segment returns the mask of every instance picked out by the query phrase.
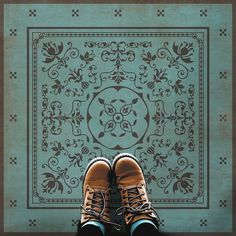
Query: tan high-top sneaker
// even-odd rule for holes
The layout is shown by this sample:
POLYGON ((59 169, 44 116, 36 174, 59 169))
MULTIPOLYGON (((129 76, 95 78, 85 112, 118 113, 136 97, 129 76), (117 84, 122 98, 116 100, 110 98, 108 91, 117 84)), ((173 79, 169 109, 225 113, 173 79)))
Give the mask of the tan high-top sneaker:
POLYGON ((146 189, 146 185, 143 173, 141 167, 138 162, 136 158, 132 155, 127 153, 123 153, 116 156, 113 162, 113 170, 115 177, 116 182, 120 191, 122 201, 122 205, 117 211, 118 215, 124 214, 126 226, 130 227, 129 226, 136 221, 142 219, 148 219, 153 221, 158 228, 158 224, 159 218, 155 210, 151 207, 151 203, 148 200, 146 189))
POLYGON ((109 212, 110 189, 111 175, 112 171, 110 162, 106 158, 99 157, 92 160, 88 165, 85 171, 83 183, 83 195, 84 201, 81 207, 81 217, 80 222, 78 228, 80 229, 86 222, 91 221, 97 221, 104 224, 106 228, 108 226, 113 226, 118 229, 121 227, 118 224, 111 222, 109 212))

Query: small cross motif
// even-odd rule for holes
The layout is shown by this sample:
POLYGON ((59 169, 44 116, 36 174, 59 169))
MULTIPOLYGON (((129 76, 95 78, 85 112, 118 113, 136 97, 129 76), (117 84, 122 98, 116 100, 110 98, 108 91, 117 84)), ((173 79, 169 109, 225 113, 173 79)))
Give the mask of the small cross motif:
POLYGON ((219 202, 219 206, 222 207, 227 207, 227 200, 220 200, 219 202))
POLYGON ((219 72, 219 79, 227 79, 227 72, 225 71, 223 72, 219 72))
POLYGON ((9 202, 9 206, 13 208, 13 207, 17 207, 17 200, 10 200, 9 202))
POLYGON ((207 219, 200 219, 200 226, 202 227, 207 226, 207 219))
POLYGON ((10 122, 16 122, 17 120, 17 115, 15 114, 10 114, 10 120, 9 118, 10 122))
POLYGON ((79 9, 72 9, 72 17, 78 17, 79 15, 79 9))
POLYGON ((160 226, 164 227, 165 225, 165 220, 164 219, 160 219, 159 223, 160 225, 160 226))
POLYGON ((219 120, 221 121, 219 122, 226 122, 227 120, 227 114, 222 114, 218 115, 220 116, 219 120))
POLYGON ((200 17, 206 17, 207 15, 207 9, 201 9, 200 12, 200 17))
POLYGON ((222 165, 224 164, 225 166, 227 163, 227 157, 219 157, 219 164, 222 165))
POLYGON ((115 9, 114 12, 114 16, 117 17, 121 17, 122 15, 122 10, 120 9, 115 9))
POLYGON ((72 226, 77 226, 79 224, 79 220, 77 219, 72 219, 72 226))
POLYGON ((165 15, 165 10, 163 9, 157 9, 157 16, 160 17, 164 17, 165 15))
POLYGON ((29 226, 31 227, 35 227, 36 225, 36 219, 29 219, 29 226))
POLYGON ((227 36, 227 29, 220 29, 219 31, 219 35, 222 36, 227 36))
POLYGON ((17 79, 17 72, 10 72, 9 74, 9 78, 12 79, 17 79))
POLYGON ((29 12, 29 17, 35 17, 36 15, 36 9, 30 9, 29 12))
POLYGON ((9 158, 10 160, 10 164, 13 165, 17 164, 17 158, 15 157, 11 157, 9 158))
POLYGON ((9 31, 9 35, 12 36, 17 36, 17 30, 15 29, 10 29, 9 31))

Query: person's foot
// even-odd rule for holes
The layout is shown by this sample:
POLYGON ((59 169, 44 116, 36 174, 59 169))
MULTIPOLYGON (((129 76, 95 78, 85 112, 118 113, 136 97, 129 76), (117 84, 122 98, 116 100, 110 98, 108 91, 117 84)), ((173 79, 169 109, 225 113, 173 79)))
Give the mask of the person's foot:
MULTIPOLYGON (((99 157, 92 160, 88 165, 84 175, 83 186, 83 197, 84 201, 81 207, 81 217, 79 225, 79 230, 81 230, 84 224, 90 221, 95 221, 104 224, 107 228, 107 226, 111 225, 119 227, 120 226, 111 222, 110 218, 109 209, 110 191, 110 187, 111 177, 112 171, 110 163, 107 159, 99 157)), ((87 228, 87 223, 86 226, 87 228)))
POLYGON ((122 201, 122 205, 117 211, 118 215, 124 214, 125 218, 125 222, 128 228, 133 223, 141 219, 150 220, 155 224, 158 229, 158 217, 155 211, 151 206, 151 204, 148 200, 148 198, 146 190, 146 186, 144 176, 141 168, 137 160, 133 155, 126 153, 117 155, 115 158, 112 165, 114 176, 115 174, 115 180, 119 188, 122 201))

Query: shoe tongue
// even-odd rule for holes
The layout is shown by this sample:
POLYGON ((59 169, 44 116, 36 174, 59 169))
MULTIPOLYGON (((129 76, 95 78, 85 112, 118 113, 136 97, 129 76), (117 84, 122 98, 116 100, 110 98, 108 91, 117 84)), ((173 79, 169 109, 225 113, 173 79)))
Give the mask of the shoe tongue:
POLYGON ((141 199, 142 201, 141 196, 137 197, 140 193, 139 194, 138 188, 133 188, 132 190, 128 190, 128 200, 130 204, 131 207, 135 209, 135 208, 139 207, 142 203, 141 201, 141 199))
MULTIPOLYGON (((145 203, 146 203, 146 202, 143 196, 140 196, 133 199, 135 200, 132 200, 132 197, 138 196, 140 193, 137 187, 135 190, 131 190, 132 193, 131 193, 128 195, 129 197, 130 206, 135 209, 135 208, 139 208, 141 206, 145 203), (131 197, 131 201, 130 199, 131 197)), ((153 220, 153 219, 150 215, 150 213, 146 212, 148 213, 142 213, 137 215, 133 217, 132 222, 133 224, 136 220, 137 221, 141 219, 153 220)))
POLYGON ((107 189, 109 190, 105 189, 107 190, 99 189, 95 189, 95 190, 92 194, 91 198, 92 198, 93 209, 99 210, 97 211, 100 213, 101 213, 104 207, 104 213, 108 211, 109 213, 109 211, 106 205, 109 200, 109 197, 110 199, 108 192, 111 190, 107 189))
POLYGON ((102 196, 102 193, 100 192, 96 192, 98 191, 92 193, 92 201, 91 199, 92 204, 91 208, 97 212, 99 214, 100 214, 103 208, 103 206, 105 203, 103 199, 104 196, 105 199, 105 195, 102 196))

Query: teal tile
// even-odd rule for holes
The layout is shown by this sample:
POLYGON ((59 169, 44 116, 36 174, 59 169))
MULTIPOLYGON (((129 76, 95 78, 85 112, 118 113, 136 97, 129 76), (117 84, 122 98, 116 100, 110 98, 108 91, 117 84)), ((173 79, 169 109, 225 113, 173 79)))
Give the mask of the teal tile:
MULTIPOLYGON (((4 13, 4 134, 4 209, 4 228, 6 232, 76 232, 76 227, 80 214, 79 209, 83 200, 81 190, 84 171, 89 161, 98 156, 107 157, 111 162, 118 153, 127 152, 134 154, 138 159, 144 171, 149 198, 161 217, 161 230, 167 232, 230 232, 232 228, 232 92, 232 20, 230 4, 102 4, 5 4, 4 13)), ((116 188, 112 186, 111 204, 114 209, 121 205, 116 188)))

